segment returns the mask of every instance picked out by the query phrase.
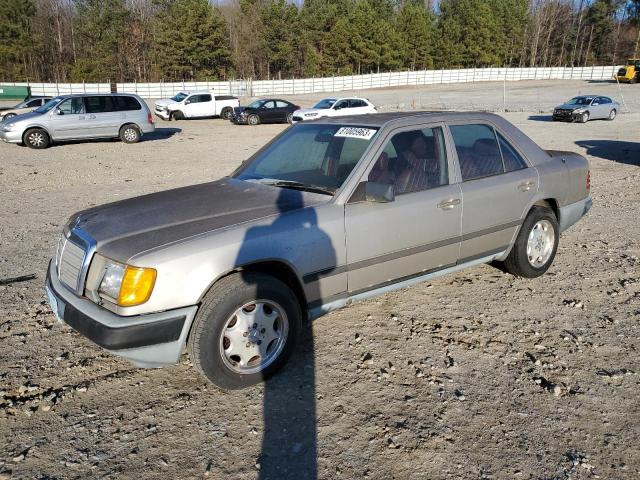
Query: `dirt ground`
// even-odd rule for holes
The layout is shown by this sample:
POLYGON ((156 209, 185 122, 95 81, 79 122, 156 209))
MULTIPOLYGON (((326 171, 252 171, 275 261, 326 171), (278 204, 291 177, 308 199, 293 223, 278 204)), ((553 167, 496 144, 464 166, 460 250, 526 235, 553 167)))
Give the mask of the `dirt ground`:
MULTIPOLYGON (((640 113, 621 114, 615 121, 593 121, 586 124, 557 124, 539 112, 542 96, 545 105, 559 102, 576 91, 616 94, 616 84, 577 82, 521 82, 508 88, 523 111, 504 114, 544 148, 576 151, 587 156, 591 164, 593 207, 589 215, 562 236, 556 261, 547 274, 535 280, 518 279, 486 265, 352 305, 318 319, 287 367, 269 382, 246 390, 225 392, 208 385, 191 367, 186 355, 180 364, 160 370, 139 370, 103 351, 55 320, 45 301, 42 281, 63 224, 71 213, 90 206, 150 192, 211 180, 226 174, 286 126, 237 127, 218 119, 157 123, 158 131, 135 146, 112 141, 63 144, 41 151, 1 143, 0 147, 0 279, 35 273, 36 279, 0 286, 0 478, 33 479, 107 478, 354 479, 640 479, 640 224, 640 113)), ((483 96, 501 96, 502 83, 363 92, 384 109, 407 108, 420 96, 424 108, 484 102, 483 96)), ((640 86, 624 86, 625 101, 640 104, 640 86)), ((304 106, 322 96, 297 97, 304 106)))

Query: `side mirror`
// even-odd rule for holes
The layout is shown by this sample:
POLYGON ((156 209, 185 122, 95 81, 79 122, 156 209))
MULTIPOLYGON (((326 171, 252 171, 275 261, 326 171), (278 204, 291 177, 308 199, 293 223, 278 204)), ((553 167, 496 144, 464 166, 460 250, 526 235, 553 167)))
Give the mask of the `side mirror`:
POLYGON ((395 201, 395 190, 393 184, 379 183, 367 181, 362 181, 357 187, 349 202, 350 203, 364 202, 362 201, 377 203, 387 203, 395 201))
POLYGON ((341 105, 336 105, 334 108, 334 110, 339 110, 343 108, 341 105))
POLYGON ((593 106, 597 106, 600 104, 597 102, 593 102, 592 104, 593 106))

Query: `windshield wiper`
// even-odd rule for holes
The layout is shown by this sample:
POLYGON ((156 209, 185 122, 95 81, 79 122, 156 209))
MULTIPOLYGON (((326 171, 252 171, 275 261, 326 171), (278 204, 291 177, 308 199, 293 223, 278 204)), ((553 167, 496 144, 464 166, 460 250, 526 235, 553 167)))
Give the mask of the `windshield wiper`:
POLYGON ((260 183, 276 187, 287 188, 324 194, 333 196, 336 190, 332 188, 303 183, 297 181, 262 178, 263 179, 251 179, 251 181, 256 181, 260 183))

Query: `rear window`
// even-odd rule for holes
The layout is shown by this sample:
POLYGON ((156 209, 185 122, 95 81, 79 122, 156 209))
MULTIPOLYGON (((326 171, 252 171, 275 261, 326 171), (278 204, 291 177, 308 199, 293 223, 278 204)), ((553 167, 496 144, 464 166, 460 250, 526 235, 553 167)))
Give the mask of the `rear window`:
POLYGON ((120 111, 141 110, 142 107, 137 99, 133 97, 127 96, 118 96, 114 98, 117 106, 117 110, 120 111))

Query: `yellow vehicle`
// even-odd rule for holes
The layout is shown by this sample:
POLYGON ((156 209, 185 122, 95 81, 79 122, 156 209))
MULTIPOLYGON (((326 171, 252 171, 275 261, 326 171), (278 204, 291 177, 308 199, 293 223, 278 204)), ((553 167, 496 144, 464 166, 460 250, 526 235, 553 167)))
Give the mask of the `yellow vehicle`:
POLYGON ((626 66, 620 68, 617 73, 616 78, 618 82, 625 83, 636 83, 640 82, 640 58, 627 59, 626 66))

